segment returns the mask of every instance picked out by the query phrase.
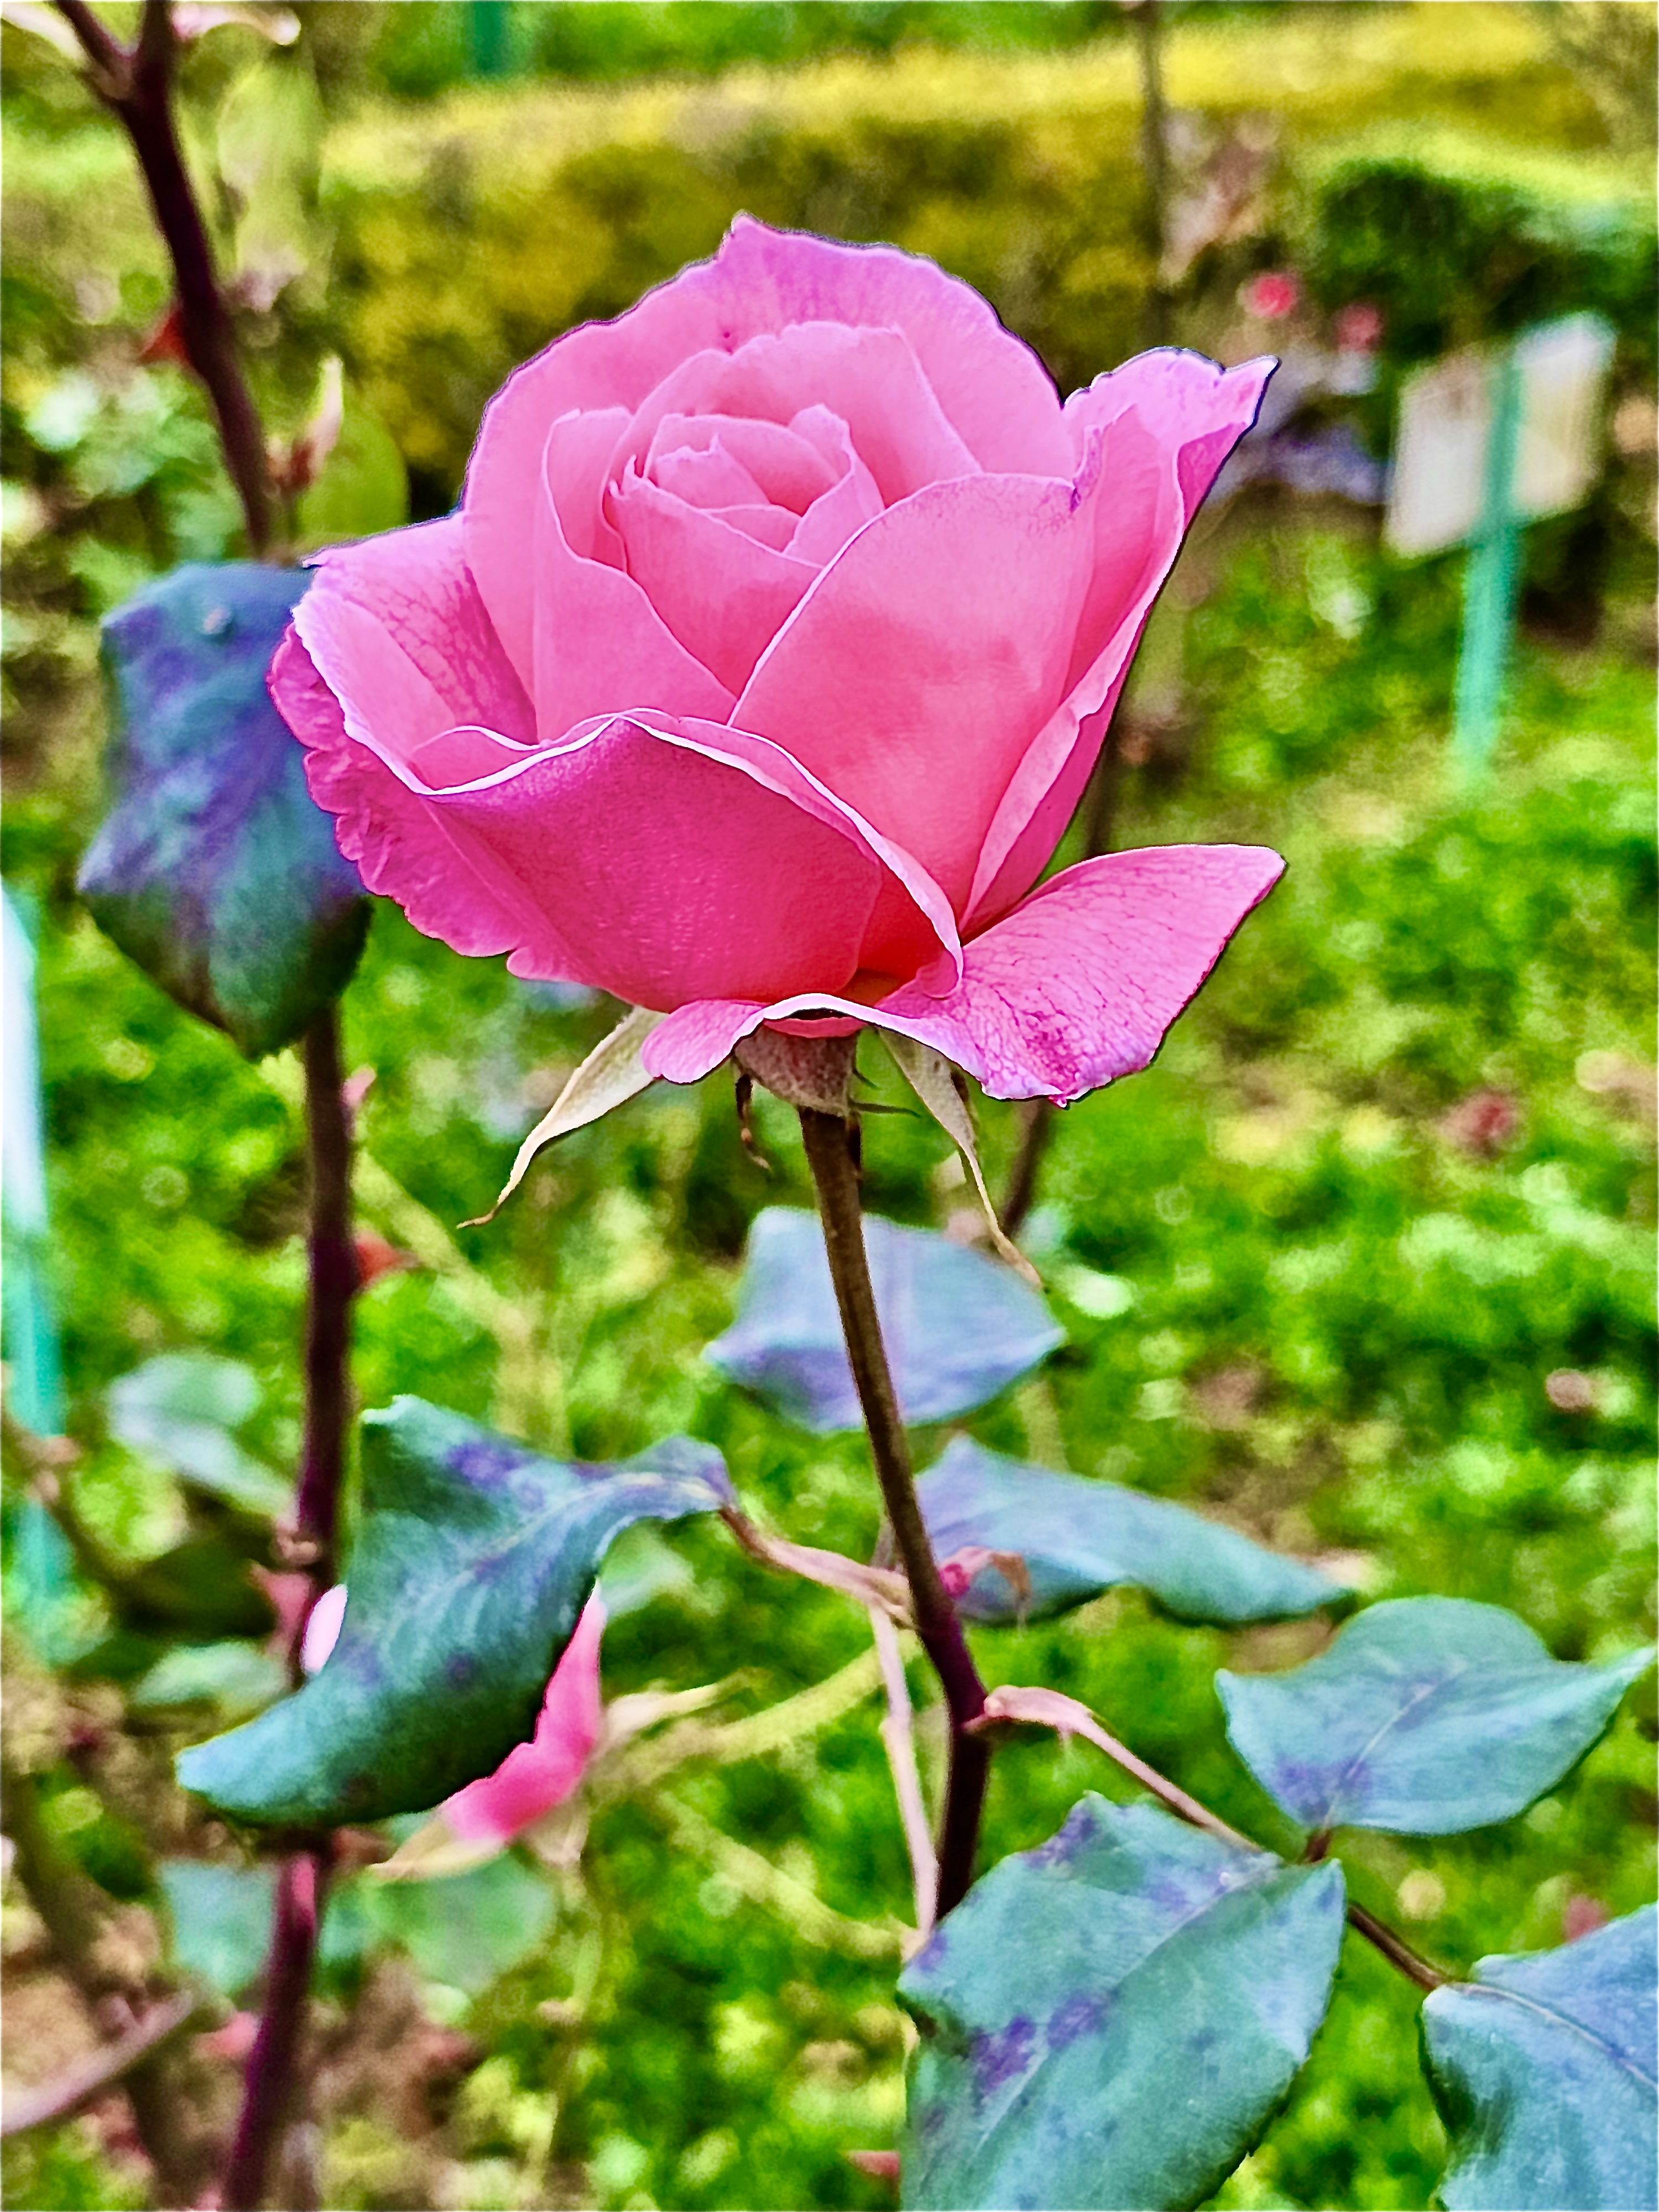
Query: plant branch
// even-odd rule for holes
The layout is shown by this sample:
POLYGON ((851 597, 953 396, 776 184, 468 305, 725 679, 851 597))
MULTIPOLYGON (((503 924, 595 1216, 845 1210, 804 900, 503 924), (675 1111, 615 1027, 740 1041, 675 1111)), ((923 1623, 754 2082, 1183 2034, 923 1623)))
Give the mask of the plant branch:
MULTIPOLYGON (((349 1417, 350 1306, 359 1279, 349 1223, 351 1131, 344 1094, 338 1016, 331 1006, 314 1018, 302 1040, 311 1186, 306 1333, 304 1437, 293 1531, 293 1557, 311 1577, 311 1601, 298 1612, 289 1651, 290 1671, 297 1684, 305 1621, 316 1600, 334 1577, 337 1522, 349 1417)), ((264 2197, 276 2145, 293 2098, 309 1984, 331 1862, 331 1844, 323 1838, 289 1857, 280 1869, 274 1905, 262 2019, 245 2071, 243 2102, 223 2183, 223 2212, 253 2212, 264 2197)))
POLYGON ((178 2035, 199 2015, 202 2001, 193 1992, 185 1992, 155 2006, 112 2041, 65 2069, 51 2081, 8 2100, 0 2119, 0 2136, 9 2137, 70 2117, 124 2081, 131 2070, 178 2035))
POLYGON ((833 1282, 854 1380, 894 1540, 908 1583, 915 1631, 941 1681, 951 1723, 950 1770, 939 1845, 939 1910, 942 1917, 961 1900, 971 1881, 988 1771, 989 1746, 984 1738, 970 1734, 969 1725, 984 1709, 986 1693, 933 1555, 915 1491, 908 1446, 886 1358, 864 1243, 857 1174, 850 1146, 850 1123, 841 1115, 804 1106, 799 1109, 806 1154, 813 1176, 833 1282))
POLYGON ((145 0, 137 46, 129 50, 114 39, 83 0, 56 0, 57 8, 75 32, 90 64, 88 81, 125 129, 137 157, 156 222, 170 255, 174 277, 179 336, 192 368, 206 389, 216 418, 222 449, 242 507, 249 550, 256 557, 266 553, 271 539, 270 491, 264 434, 240 363, 233 326, 215 271, 211 246, 179 147, 171 98, 177 44, 167 0, 145 0))
POLYGON ((1376 1948, 1380 1954, 1401 1972, 1426 1992, 1446 1985, 1456 1978, 1445 1974, 1413 1950, 1400 1936, 1363 1907, 1350 1901, 1346 1911, 1349 1924, 1376 1948))
POLYGON ((912 1869, 918 1933, 924 1937, 930 1933, 937 1916, 939 1878, 916 1765, 911 1704, 898 1634, 891 1619, 881 1608, 870 1607, 872 1629, 889 1708, 879 1729, 889 1760, 912 1869))
MULTIPOLYGON (((1109 1735, 1087 1707, 1064 1694, 1040 1687, 1007 1686, 989 1692, 983 1714, 972 1726, 981 1732, 1001 1723, 1029 1723, 1052 1728, 1063 1737, 1079 1735, 1104 1753, 1176 1815, 1237 1848, 1260 1852, 1265 1848, 1230 1826, 1109 1735)), ((1400 1936, 1363 1907, 1350 1902, 1346 1907, 1346 1921, 1399 1971, 1425 1991, 1438 1988, 1454 1979, 1419 1956, 1400 1936)), ((1323 1858, 1329 1835, 1322 1832, 1304 1857, 1306 1863, 1323 1858)))
POLYGON ((288 1857, 279 1869, 262 2019, 245 2071, 242 2107, 221 2190, 223 2212, 256 2212, 264 2197, 272 2156, 292 2100, 310 1978, 331 1860, 325 1845, 288 1857))
POLYGON ((314 1018, 302 1040, 311 1181, 303 1448, 294 1529, 301 1545, 315 1547, 306 1562, 319 1595, 335 1578, 334 1544, 349 1414, 349 1358, 351 1304, 358 1285, 358 1267, 350 1233, 351 1131, 345 1098, 337 1011, 331 1006, 314 1018))

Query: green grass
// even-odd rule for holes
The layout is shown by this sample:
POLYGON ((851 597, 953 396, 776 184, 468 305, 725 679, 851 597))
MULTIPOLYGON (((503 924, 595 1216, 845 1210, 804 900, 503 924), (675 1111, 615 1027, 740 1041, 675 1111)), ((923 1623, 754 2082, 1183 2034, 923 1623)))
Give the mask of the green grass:
MULTIPOLYGON (((1200 1504, 1282 1547, 1342 1555, 1371 1595, 1442 1592, 1512 1606, 1565 1658, 1607 1656, 1651 1634, 1650 1127, 1638 1115, 1652 945, 1650 675, 1619 653, 1522 646, 1504 750, 1484 788, 1454 787, 1445 739, 1456 596, 1449 567, 1401 572, 1346 529, 1275 518, 1243 542, 1188 626, 1188 737, 1124 779, 1117 840, 1264 839, 1291 864, 1151 1072, 1072 1109, 1057 1127, 1030 1235, 1071 1340, 1049 1371, 968 1425, 987 1442, 1200 1504), (1513 1101, 1513 1131, 1488 1157, 1459 1145, 1446 1117, 1481 1089, 1513 1101), (1544 1382, 1562 1369, 1591 1376, 1595 1411, 1558 1411, 1544 1382), (1102 1321, 1082 1270, 1122 1279, 1133 1303, 1102 1321)), ((877 2205, 884 2197, 842 2154, 896 2139, 904 2046, 890 1965, 806 1937, 732 1862, 671 1844, 661 1802, 605 1811, 544 1951, 475 1996, 428 1992, 483 2062, 423 2135, 371 2108, 334 2121, 324 2166, 332 2204, 877 2205)), ((473 1273, 389 1275, 361 1301, 355 1373, 365 1404, 410 1389, 584 1456, 611 1455, 682 1428, 720 1444, 749 1504, 798 1539, 859 1552, 874 1538, 877 1498, 860 1445, 806 1440, 723 1386, 697 1355, 731 1314, 743 1228, 759 1205, 806 1197, 788 1115, 759 1102, 769 1179, 742 1153, 726 1086, 657 1092, 563 1146, 493 1227, 456 1232, 473 1273), (534 1352, 505 1352, 483 1322, 482 1280, 527 1316, 534 1352)), ((172 1485, 105 1439, 100 1407, 109 1382, 153 1352, 204 1345, 249 1360, 267 1386, 258 1441, 281 1459, 296 1435, 301 1135, 291 1093, 170 1006, 76 912, 67 872, 93 817, 83 779, 66 772, 13 807, 9 868, 38 898, 58 1290, 85 1511, 136 1558, 173 1540, 185 1510, 172 1485)), ((552 1079, 605 1025, 603 1011, 549 1011, 490 963, 461 961, 383 910, 344 1011, 349 1062, 377 1072, 362 1133, 374 1157, 445 1225, 483 1211, 552 1079)), ((1628 1911, 1653 1893, 1652 1680, 1577 1772, 1512 1826, 1424 1844, 1370 1836, 1342 1846, 1355 1893, 1454 1969, 1488 1952, 1559 1942, 1571 1899, 1628 1911)), ((1352 1943, 1333 2011, 1285 2111, 1218 2205, 1425 2206, 1443 2139, 1417 2064, 1412 1989, 1352 1943)), ((1316 1627, 1227 1636, 1174 1626, 1120 1595, 1054 1625, 978 1636, 989 1679, 1047 1681, 1094 1705, 1137 1749, 1266 1842, 1289 1836, 1225 1746, 1214 1668, 1280 1663, 1312 1648, 1316 1627)), ((769 1761, 686 1771, 668 1796, 851 1917, 907 1913, 906 1866, 870 1705, 769 1761)), ((787 1696, 858 1656, 866 1632, 842 1600, 764 1576, 709 1529, 670 1539, 684 1571, 606 1638, 609 1691, 744 1677, 732 1711, 787 1696)), ((1120 1789, 1088 1750, 1021 1744, 999 1754, 985 1834, 992 1856, 1040 1841, 1085 1788, 1120 1789)), ((961 1202, 942 1139, 913 1118, 869 1124, 869 1202, 908 1220, 939 1220, 961 1202)), ((8 2166, 9 2202, 57 2208, 94 2202, 101 2171, 76 2124, 8 2166)), ((64 1839, 118 1891, 144 1880, 113 1818, 94 1805, 64 1813, 64 1839)), ((1014 1116, 985 1108, 987 1164, 1006 1172, 1014 1116)))

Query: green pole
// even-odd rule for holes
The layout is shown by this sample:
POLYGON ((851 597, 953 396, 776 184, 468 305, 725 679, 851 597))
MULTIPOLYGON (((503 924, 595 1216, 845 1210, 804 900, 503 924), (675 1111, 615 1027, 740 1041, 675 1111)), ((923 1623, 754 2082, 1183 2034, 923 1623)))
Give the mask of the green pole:
POLYGON ((1479 780, 1489 768, 1498 735, 1522 563, 1524 531, 1513 499, 1521 407, 1521 378, 1516 349, 1506 344, 1494 363, 1492 428, 1488 446, 1482 511, 1465 565, 1463 617, 1455 690, 1453 755, 1467 780, 1479 780))
POLYGON ((477 78, 500 77, 511 72, 510 29, 505 0, 468 0, 466 17, 468 55, 471 74, 477 78))

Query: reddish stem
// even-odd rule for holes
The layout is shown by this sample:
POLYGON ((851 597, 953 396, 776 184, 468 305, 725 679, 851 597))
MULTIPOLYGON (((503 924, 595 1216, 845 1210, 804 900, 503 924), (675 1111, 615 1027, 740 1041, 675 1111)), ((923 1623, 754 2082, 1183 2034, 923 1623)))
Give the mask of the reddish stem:
POLYGON ((949 1776, 939 1845, 939 1912, 943 1916, 959 1902, 971 1883, 989 1765, 989 1741, 968 1727, 984 1710, 985 1692, 951 1601, 941 1580, 917 1498, 908 1443, 884 1346, 863 1237, 859 1188, 845 1118, 803 1107, 800 1118, 807 1158, 813 1174, 830 1268, 850 1361, 893 1536, 908 1581, 916 1633, 941 1682, 951 1724, 949 1776))
POLYGON ((256 2212, 266 2195, 272 2154, 289 2113, 293 2096, 310 1978, 320 1923, 331 1856, 326 1848, 298 1853, 283 1863, 278 1875, 263 2015, 246 2069, 243 2104, 222 2187, 222 2212, 256 2212))
POLYGON ((225 461, 242 506, 249 550, 262 556, 270 544, 270 508, 264 442, 259 420, 240 368, 233 325, 216 276, 210 242, 182 158, 170 96, 177 43, 167 0, 146 0, 137 46, 129 50, 114 38, 83 0, 55 0, 88 56, 88 82, 129 133, 173 270, 179 332, 191 366, 205 387, 215 411, 225 461))

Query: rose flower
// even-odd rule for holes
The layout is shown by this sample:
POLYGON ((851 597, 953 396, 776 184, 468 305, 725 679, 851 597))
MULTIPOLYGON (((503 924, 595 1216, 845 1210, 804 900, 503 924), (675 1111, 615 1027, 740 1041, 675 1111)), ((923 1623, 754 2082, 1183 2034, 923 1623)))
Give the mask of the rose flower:
POLYGON ((854 247, 739 219, 712 261, 689 268, 615 321, 574 329, 514 374, 487 409, 458 514, 328 553, 270 669, 272 696, 309 752, 310 787, 369 888, 397 899, 416 927, 467 954, 507 954, 515 974, 587 983, 664 1016, 643 1048, 651 1073, 695 1081, 762 1023, 842 1033, 866 1021, 908 1036, 967 1068, 992 1096, 1072 1098, 1143 1065, 1282 864, 1261 848, 1174 846, 1086 860, 1034 889, 1082 793, 1147 615, 1215 471, 1254 416, 1271 362, 1225 370, 1188 352, 1146 354, 1061 403, 1042 364, 974 292, 928 262, 886 247, 854 247))

